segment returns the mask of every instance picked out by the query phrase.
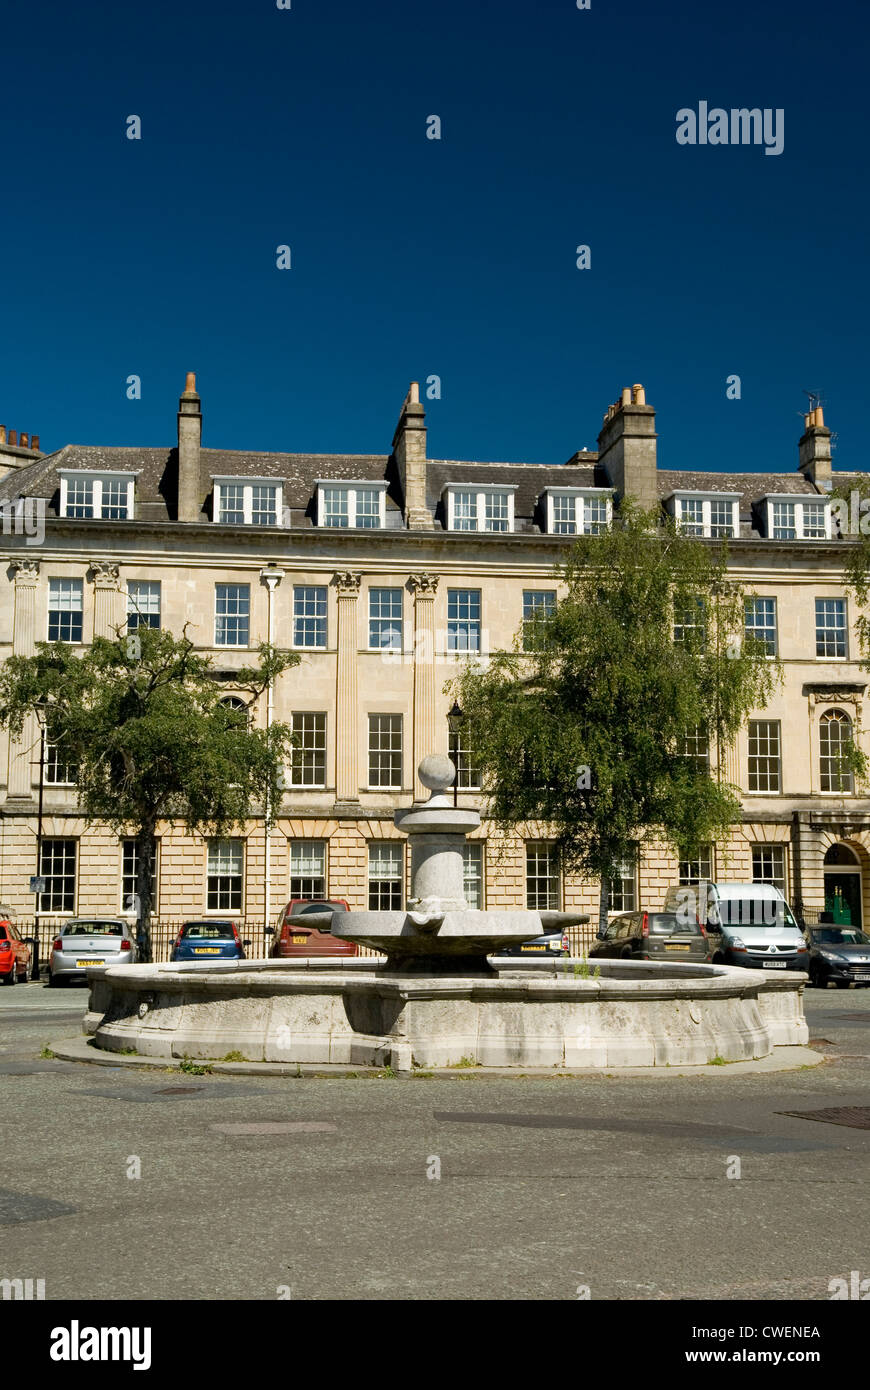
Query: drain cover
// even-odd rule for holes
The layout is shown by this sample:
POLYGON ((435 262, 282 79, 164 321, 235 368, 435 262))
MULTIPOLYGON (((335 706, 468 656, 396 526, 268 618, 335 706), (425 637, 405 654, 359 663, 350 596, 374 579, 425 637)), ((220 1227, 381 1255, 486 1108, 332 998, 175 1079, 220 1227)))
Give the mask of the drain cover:
POLYGON ((870 1106, 846 1106, 844 1107, 832 1107, 809 1111, 796 1111, 776 1112, 781 1114, 826 1123, 861 1129, 870 1130, 870 1106))

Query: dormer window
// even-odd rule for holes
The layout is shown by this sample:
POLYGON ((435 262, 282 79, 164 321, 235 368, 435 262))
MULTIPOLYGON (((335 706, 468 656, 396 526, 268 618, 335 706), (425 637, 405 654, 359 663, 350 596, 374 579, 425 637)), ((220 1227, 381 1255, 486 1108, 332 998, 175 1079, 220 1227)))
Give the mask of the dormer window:
POLYGON ((357 481, 326 480, 320 479, 317 484, 318 526, 346 529, 382 529, 385 525, 386 483, 373 483, 357 481))
POLYGON ((511 533, 514 529, 514 500, 515 486, 505 486, 498 484, 448 484, 444 489, 447 517, 447 529, 452 531, 511 533))
POLYGON ((829 539, 831 534, 830 505, 826 500, 784 496, 764 497, 766 516, 766 535, 773 540, 818 540, 829 539))
POLYGON ((570 487, 545 490, 547 533, 566 535, 597 534, 603 532, 610 524, 612 516, 612 493, 610 489, 584 489, 570 487))
POLYGON ((78 470, 68 470, 60 473, 60 514, 65 517, 80 519, 127 520, 133 518, 134 506, 135 473, 113 471, 101 473, 95 473, 78 470))
POLYGON ((716 539, 739 537, 739 511, 740 493, 693 493, 677 489, 665 499, 666 508, 674 518, 683 534, 690 536, 716 539))
POLYGON ((271 479, 243 479, 227 477, 213 477, 214 497, 213 518, 216 523, 230 525, 278 526, 282 507, 282 482, 271 479))

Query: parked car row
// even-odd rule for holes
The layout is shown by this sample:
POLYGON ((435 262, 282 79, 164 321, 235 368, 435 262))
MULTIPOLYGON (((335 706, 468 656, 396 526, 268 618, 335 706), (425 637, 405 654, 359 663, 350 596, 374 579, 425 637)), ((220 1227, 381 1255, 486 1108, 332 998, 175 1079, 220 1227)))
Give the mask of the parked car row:
MULTIPOLYGON (((589 951, 590 958, 708 962, 761 969, 805 971, 813 986, 870 986, 870 937, 857 928, 825 922, 801 931, 782 893, 771 884, 711 883, 668 889, 663 910, 640 910, 616 915, 597 934, 589 951)), ((94 916, 69 920, 52 943, 48 964, 48 985, 56 987, 75 979, 85 979, 89 966, 132 964, 138 955, 129 923, 121 919, 94 916)), ((268 956, 275 959, 318 956, 358 956, 359 946, 331 934, 334 917, 350 911, 346 899, 291 900, 279 913, 268 956)), ((208 964, 217 960, 245 959, 250 940, 241 938, 239 925, 231 919, 203 918, 183 922, 171 950, 170 961, 208 964)), ((32 950, 5 909, 0 906, 0 982, 11 985, 31 979, 32 950)), ((569 955, 572 947, 567 933, 547 930, 542 935, 500 952, 506 955, 569 955)))

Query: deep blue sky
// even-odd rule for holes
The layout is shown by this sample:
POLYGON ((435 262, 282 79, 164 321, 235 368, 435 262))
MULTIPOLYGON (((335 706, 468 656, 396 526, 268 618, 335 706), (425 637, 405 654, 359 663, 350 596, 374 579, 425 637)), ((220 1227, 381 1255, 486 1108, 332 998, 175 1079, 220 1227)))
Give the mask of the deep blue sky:
POLYGON ((593 0, 589 12, 566 0, 297 0, 284 12, 271 0, 143 0, 133 3, 7 5, 3 18, 0 422, 40 434, 43 450, 68 442, 171 444, 185 370, 197 370, 209 446, 323 452, 386 452, 408 380, 440 374, 444 398, 428 404, 430 456, 556 462, 595 442, 603 412, 622 386, 641 381, 657 410, 662 467, 795 468, 804 387, 823 389, 839 467, 864 467, 868 362, 868 15, 865 0, 661 0, 593 0), (712 105, 785 108, 785 149, 677 146, 675 112, 703 99, 712 105), (292 245, 293 270, 275 269, 277 244, 292 245), (742 376, 742 400, 725 400, 727 374, 742 376), (128 114, 142 116, 142 141, 124 138, 128 114), (592 270, 574 268, 578 243, 592 246, 592 270), (128 374, 142 376, 142 401, 125 399, 128 374), (426 116, 442 118, 443 140, 426 140, 426 116))

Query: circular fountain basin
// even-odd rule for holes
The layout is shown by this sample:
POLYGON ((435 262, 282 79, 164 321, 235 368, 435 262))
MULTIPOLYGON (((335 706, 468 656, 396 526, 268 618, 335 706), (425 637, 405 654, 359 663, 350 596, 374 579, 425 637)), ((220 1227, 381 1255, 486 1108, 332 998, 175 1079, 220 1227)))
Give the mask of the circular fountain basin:
POLYGON ((131 1048, 144 1057, 223 1059, 232 1051, 251 1061, 389 1066, 398 1071, 470 1063, 486 1067, 587 1069, 701 1064, 715 1060, 744 1061, 769 1056, 777 1046, 805 1045, 809 1037, 801 1000, 806 976, 790 972, 788 977, 724 966, 625 961, 533 960, 493 958, 491 975, 397 975, 373 959, 246 961, 214 965, 140 965, 90 968, 90 1005, 85 1025, 98 1047, 115 1052, 131 1048))

